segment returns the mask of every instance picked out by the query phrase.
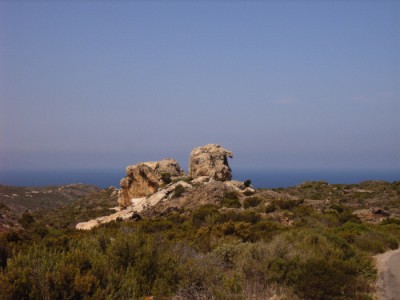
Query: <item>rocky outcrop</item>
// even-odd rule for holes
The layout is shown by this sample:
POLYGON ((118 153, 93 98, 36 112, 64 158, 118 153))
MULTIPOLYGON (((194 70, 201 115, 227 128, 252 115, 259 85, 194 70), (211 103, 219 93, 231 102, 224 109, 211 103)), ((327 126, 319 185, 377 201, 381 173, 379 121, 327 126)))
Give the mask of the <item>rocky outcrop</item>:
POLYGON ((379 224, 390 217, 390 213, 387 211, 380 208, 370 208, 368 209, 361 209, 355 210, 352 214, 356 216, 366 223, 379 224))
POLYGON ((176 182, 178 183, 171 184, 164 188, 159 190, 155 193, 147 197, 133 198, 129 199, 129 205, 126 205, 126 209, 121 209, 117 212, 107 216, 103 216, 86 222, 81 222, 76 225, 76 229, 81 230, 89 230, 102 224, 108 223, 120 219, 120 220, 133 219, 140 219, 139 213, 164 201, 169 200, 174 197, 174 193, 176 190, 177 186, 181 186, 181 188, 186 189, 192 188, 192 185, 188 183, 183 181, 176 182))
POLYGON ((176 160, 170 158, 166 158, 157 162, 156 163, 154 170, 155 172, 158 176, 162 176, 164 174, 169 174, 172 178, 177 177, 183 176, 184 172, 181 168, 176 160))
POLYGON ((169 158, 160 161, 152 162, 145 162, 134 165, 128 166, 126 170, 126 177, 122 178, 120 182, 120 186, 118 202, 121 207, 127 207, 132 205, 131 200, 133 198, 147 197, 155 193, 163 182, 164 178, 172 178, 182 176, 184 172, 180 167, 177 161, 169 158))
POLYGON ((224 181, 231 180, 232 177, 231 170, 228 163, 228 157, 232 159, 233 155, 232 152, 224 148, 217 144, 209 144, 204 146, 193 149, 190 155, 189 166, 189 175, 194 178, 205 176, 210 177, 218 181, 224 181))

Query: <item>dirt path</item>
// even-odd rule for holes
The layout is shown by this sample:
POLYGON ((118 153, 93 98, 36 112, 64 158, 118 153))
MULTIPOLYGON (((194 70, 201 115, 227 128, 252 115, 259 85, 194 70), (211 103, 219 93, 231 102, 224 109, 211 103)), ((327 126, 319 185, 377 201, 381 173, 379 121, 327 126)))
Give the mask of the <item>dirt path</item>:
POLYGON ((376 265, 378 270, 377 291, 377 299, 382 300, 400 300, 400 249, 397 249, 375 256, 376 265))

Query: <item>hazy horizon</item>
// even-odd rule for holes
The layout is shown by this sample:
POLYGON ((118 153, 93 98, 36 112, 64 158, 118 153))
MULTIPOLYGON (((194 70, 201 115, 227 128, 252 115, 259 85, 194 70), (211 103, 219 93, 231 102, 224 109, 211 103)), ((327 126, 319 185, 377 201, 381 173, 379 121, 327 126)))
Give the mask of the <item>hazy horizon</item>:
POLYGON ((217 143, 233 152, 232 169, 362 169, 400 170, 400 1, 216 1, 148 1, 71 1, 0 1, 0 170, 66 169, 124 169, 128 164, 173 157, 186 169, 191 149, 209 143, 217 143))

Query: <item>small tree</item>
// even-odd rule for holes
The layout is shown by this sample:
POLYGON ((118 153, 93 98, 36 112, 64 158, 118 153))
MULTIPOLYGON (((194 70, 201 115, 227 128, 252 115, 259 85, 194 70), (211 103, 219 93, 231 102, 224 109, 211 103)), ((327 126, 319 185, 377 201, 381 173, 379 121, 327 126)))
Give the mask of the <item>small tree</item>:
POLYGON ((21 217, 18 221, 23 227, 23 228, 28 229, 35 221, 31 213, 27 211, 23 213, 21 217))
POLYGON ((244 185, 245 187, 249 187, 251 185, 251 181, 252 180, 248 179, 244 181, 244 185))

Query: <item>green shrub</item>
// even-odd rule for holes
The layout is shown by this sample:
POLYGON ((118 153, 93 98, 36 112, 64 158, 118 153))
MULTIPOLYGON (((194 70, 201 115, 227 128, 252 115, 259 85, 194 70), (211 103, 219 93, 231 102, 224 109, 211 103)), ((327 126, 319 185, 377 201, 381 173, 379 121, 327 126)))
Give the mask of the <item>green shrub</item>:
POLYGON ((294 284, 298 292, 306 299, 342 299, 345 294, 347 299, 354 299, 355 293, 354 287, 355 283, 354 275, 356 274, 356 266, 352 266, 348 263, 337 260, 331 263, 321 259, 312 259, 305 262, 299 266, 296 281, 294 284))
POLYGON ((245 187, 249 187, 251 185, 251 181, 252 180, 248 179, 244 181, 244 185, 245 187))
POLYGON ((29 229, 29 228, 35 221, 35 220, 31 213, 26 211, 26 212, 23 213, 21 217, 18 221, 25 229, 29 229))
POLYGON ((198 208, 192 212, 192 217, 191 215, 192 223, 196 226, 202 226, 208 224, 213 224, 217 221, 219 220, 221 215, 216 206, 212 205, 203 205, 198 208))
POLYGON ((249 197, 245 199, 243 203, 243 207, 246 208, 255 207, 261 204, 262 200, 260 198, 256 197, 249 197))
POLYGON ((275 211, 276 210, 276 206, 272 203, 271 203, 267 205, 265 211, 265 213, 270 213, 275 211))
POLYGON ((388 218, 384 220, 383 220, 381 224, 381 225, 385 225, 392 224, 400 225, 400 219, 392 218, 388 218))
POLYGON ((172 198, 177 198, 181 196, 185 191, 185 188, 181 185, 179 184, 175 187, 172 198))
POLYGON ((342 205, 338 204, 332 204, 331 206, 330 204, 330 209, 337 211, 339 213, 340 213, 344 212, 345 208, 342 205))
POLYGON ((284 210, 290 210, 300 205, 304 202, 304 199, 299 200, 287 199, 280 199, 278 200, 274 200, 272 203, 277 207, 284 210))
POLYGON ((223 198, 221 202, 221 205, 225 207, 232 208, 240 208, 241 206, 241 204, 238 198, 234 199, 227 198, 223 198))
POLYGON ((242 193, 246 196, 249 196, 254 195, 254 191, 250 190, 247 190, 242 193))
POLYGON ((241 206, 241 204, 237 195, 233 192, 226 192, 224 195, 224 197, 221 202, 221 205, 226 207, 233 208, 240 208, 241 206))

